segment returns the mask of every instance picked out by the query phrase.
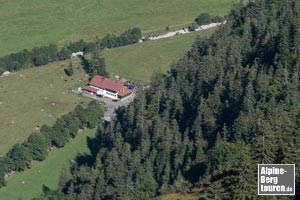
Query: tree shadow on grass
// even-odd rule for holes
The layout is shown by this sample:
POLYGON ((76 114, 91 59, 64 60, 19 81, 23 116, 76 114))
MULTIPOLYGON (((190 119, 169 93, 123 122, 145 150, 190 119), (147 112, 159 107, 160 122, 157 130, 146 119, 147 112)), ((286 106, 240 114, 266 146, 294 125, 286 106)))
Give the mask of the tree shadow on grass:
POLYGON ((87 166, 91 167, 93 164, 95 160, 95 158, 99 150, 99 144, 96 137, 91 137, 87 136, 86 139, 87 144, 90 152, 86 153, 80 153, 76 156, 75 161, 78 167, 79 166, 87 166))

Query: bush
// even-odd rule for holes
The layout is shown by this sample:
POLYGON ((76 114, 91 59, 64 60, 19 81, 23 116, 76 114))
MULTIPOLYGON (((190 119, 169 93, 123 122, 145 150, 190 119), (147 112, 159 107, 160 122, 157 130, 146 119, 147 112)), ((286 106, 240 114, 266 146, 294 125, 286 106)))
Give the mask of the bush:
POLYGON ((70 54, 72 53, 71 50, 68 49, 64 47, 58 52, 58 58, 61 60, 65 60, 69 58, 70 58, 70 54))
POLYGON ((211 22, 211 18, 209 13, 202 13, 194 20, 198 23, 197 24, 201 26, 202 25, 209 24, 211 22))
POLYGON ((68 43, 70 44, 67 46, 67 49, 71 51, 72 52, 84 51, 87 45, 87 44, 82 38, 80 41, 68 43))
POLYGON ((195 31, 198 27, 197 23, 193 22, 191 25, 191 26, 188 27, 188 29, 191 33, 191 31, 195 31))
POLYGON ((222 22, 224 21, 224 17, 220 16, 216 16, 212 18, 211 21, 211 22, 215 23, 222 22))
POLYGON ((118 46, 124 46, 130 44, 136 43, 140 40, 142 36, 142 32, 141 32, 140 28, 131 28, 133 29, 129 29, 121 34, 116 40, 117 40, 118 46))
POLYGON ((117 37, 115 35, 111 34, 106 34, 104 38, 102 40, 102 45, 107 48, 111 48, 116 47, 118 46, 117 37))

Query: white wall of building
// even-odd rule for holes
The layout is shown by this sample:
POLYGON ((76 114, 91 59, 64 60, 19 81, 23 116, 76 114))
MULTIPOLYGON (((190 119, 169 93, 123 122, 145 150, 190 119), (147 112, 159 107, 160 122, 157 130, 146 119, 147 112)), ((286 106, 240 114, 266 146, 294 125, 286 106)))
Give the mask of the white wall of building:
POLYGON ((97 90, 97 95, 105 96, 104 95, 106 94, 106 90, 101 89, 94 87, 92 88, 96 88, 98 91, 97 90))
POLYGON ((106 91, 106 94, 104 96, 111 98, 115 100, 119 99, 118 98, 118 93, 114 93, 106 91))
POLYGON ((97 93, 97 95, 99 95, 110 98, 116 100, 118 99, 118 93, 114 93, 106 90, 103 90, 103 89, 92 86, 90 86, 98 90, 97 93))

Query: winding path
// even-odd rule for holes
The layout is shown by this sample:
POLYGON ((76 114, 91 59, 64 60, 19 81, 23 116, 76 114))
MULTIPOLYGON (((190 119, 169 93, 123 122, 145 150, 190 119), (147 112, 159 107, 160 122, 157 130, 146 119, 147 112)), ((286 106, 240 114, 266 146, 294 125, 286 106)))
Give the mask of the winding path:
POLYGON ((225 24, 226 24, 227 21, 225 21, 221 23, 213 23, 205 25, 203 25, 199 27, 194 31, 190 31, 187 29, 183 29, 175 31, 169 32, 165 34, 154 37, 149 37, 149 40, 155 40, 167 38, 176 36, 176 35, 192 33, 195 32, 209 29, 225 24))

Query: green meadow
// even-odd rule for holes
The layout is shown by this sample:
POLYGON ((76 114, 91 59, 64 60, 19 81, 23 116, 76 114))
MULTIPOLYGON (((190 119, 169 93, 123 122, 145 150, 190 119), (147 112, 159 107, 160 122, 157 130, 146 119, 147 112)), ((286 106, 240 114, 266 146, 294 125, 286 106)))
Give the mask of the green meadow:
POLYGON ((164 31, 167 26, 172 27, 189 25, 201 12, 208 12, 212 15, 224 15, 228 13, 233 2, 238 2, 238 0, 145 0, 54 0, 0 0, 0 56, 9 53, 18 51, 26 48, 30 49, 34 47, 54 43, 59 45, 63 45, 71 41, 76 41, 80 39, 94 40, 96 36, 102 37, 109 32, 117 34, 131 27, 137 26, 141 28, 145 33, 158 32, 164 31))
POLYGON ((116 75, 122 76, 128 79, 141 81, 145 83, 149 83, 153 72, 165 72, 169 69, 171 64, 174 63, 190 49, 197 36, 204 37, 208 37, 217 29, 213 29, 205 30, 206 31, 195 32, 190 34, 180 35, 169 38, 151 41, 149 41, 128 46, 121 47, 104 51, 103 55, 106 61, 108 71, 112 77, 116 75))
MULTIPOLYGON (((69 61, 62 62, 52 63, 46 66, 36 68, 32 68, 17 72, 6 77, 0 77, 0 155, 2 155, 8 151, 14 144, 22 142, 33 132, 38 131, 38 128, 45 123, 51 125, 60 116, 73 110, 77 104, 84 103, 89 100, 67 92, 68 88, 80 83, 80 80, 86 80, 87 77, 83 70, 75 69, 74 77, 67 77, 64 72, 64 68, 69 64, 69 61)), ((77 66, 78 60, 74 61, 74 65, 77 66)))
POLYGON ((64 148, 53 150, 49 155, 45 161, 33 163, 32 167, 23 172, 11 175, 7 180, 7 186, 0 189, 0 199, 11 200, 16 200, 21 197, 24 200, 29 200, 34 197, 38 197, 42 192, 42 186, 43 184, 47 186, 52 189, 58 188, 57 187, 60 173, 63 168, 69 170, 74 158, 79 154, 90 154, 89 149, 87 145, 87 137, 94 137, 96 130, 94 129, 92 130, 87 130, 82 132, 75 138, 70 140, 70 142, 66 144, 64 148))

